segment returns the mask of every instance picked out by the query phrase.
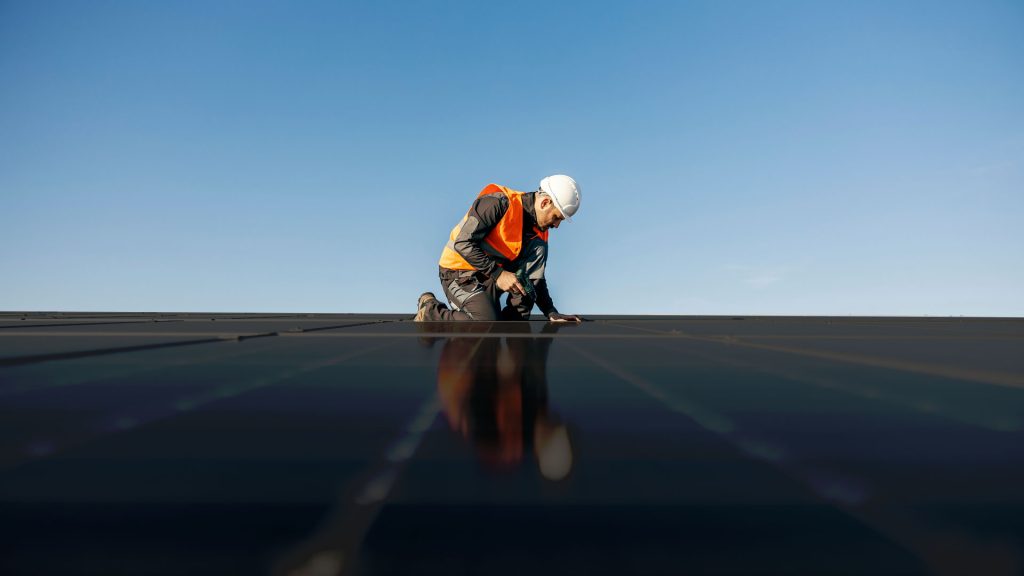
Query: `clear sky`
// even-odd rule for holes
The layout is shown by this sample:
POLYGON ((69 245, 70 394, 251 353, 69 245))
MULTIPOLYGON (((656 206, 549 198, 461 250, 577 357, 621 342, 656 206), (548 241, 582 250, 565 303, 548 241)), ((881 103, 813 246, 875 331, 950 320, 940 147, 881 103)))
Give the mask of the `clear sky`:
POLYGON ((417 295, 428 289, 440 294, 436 265, 443 243, 480 188, 490 182, 532 191, 544 175, 566 172, 580 182, 584 200, 574 222, 552 232, 548 278, 557 307, 564 313, 734 314, 1024 315, 1024 1, 950 1, 462 2, 437 1, 281 2, 1 1, 0 10, 0 310, 333 312, 414 312, 417 295))

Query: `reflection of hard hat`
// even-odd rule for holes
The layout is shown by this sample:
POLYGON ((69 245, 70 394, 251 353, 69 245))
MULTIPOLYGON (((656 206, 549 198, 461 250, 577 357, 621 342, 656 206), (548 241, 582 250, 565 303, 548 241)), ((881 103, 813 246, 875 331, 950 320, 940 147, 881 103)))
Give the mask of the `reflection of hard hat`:
POLYGON ((555 481, 564 479, 571 471, 573 460, 572 447, 567 428, 563 425, 557 425, 553 429, 536 432, 534 448, 541 474, 546 479, 555 481))
POLYGON ((571 221, 571 217, 578 211, 580 203, 581 192, 579 187, 573 178, 565 175, 553 175, 545 178, 540 182, 540 190, 548 194, 567 221, 571 221))

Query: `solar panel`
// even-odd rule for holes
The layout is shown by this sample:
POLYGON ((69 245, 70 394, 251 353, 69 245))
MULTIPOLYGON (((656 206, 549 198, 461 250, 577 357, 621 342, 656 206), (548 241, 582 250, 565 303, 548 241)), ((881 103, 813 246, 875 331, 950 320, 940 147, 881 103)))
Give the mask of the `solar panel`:
POLYGON ((957 566, 974 573, 1019 573, 1024 566, 1024 321, 1017 319, 726 317, 599 317, 577 326, 542 323, 416 323, 401 315, 89 314, 0 314, 0 526, 0 569, 4 574, 169 573, 375 574, 380 573, 933 573, 957 566))

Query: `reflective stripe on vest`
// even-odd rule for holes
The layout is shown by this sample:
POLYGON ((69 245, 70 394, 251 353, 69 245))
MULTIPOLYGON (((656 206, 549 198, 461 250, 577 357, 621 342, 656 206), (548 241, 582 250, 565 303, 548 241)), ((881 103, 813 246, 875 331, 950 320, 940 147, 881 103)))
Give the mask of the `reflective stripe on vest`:
MULTIPOLYGON (((485 237, 480 248, 503 264, 502 260, 510 262, 517 258, 522 248, 522 235, 523 217, 522 192, 494 184, 489 184, 478 195, 478 199, 486 195, 501 192, 509 199, 509 207, 501 219, 485 237)), ((468 217, 468 213, 453 229, 439 261, 439 265, 444 268, 458 270, 476 270, 454 248, 454 242, 468 217)), ((547 242, 548 232, 536 230, 541 238, 547 242)))

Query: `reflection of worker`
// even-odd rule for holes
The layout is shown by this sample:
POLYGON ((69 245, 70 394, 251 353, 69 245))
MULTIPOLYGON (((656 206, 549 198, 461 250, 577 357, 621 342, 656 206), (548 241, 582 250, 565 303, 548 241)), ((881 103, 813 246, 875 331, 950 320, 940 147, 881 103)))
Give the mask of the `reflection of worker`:
MULTIPOLYGON (((480 460, 493 470, 506 470, 521 465, 532 450, 541 476, 553 482, 569 478, 573 465, 573 448, 568 430, 549 409, 546 375, 547 358, 553 339, 548 336, 568 327, 557 323, 543 323, 540 338, 533 334, 530 323, 509 323, 496 326, 488 322, 431 322, 416 325, 425 346, 432 347, 443 340, 437 374, 438 399, 444 418, 454 430, 473 445, 480 460)), ((376 571, 359 561, 364 540, 388 501, 388 489, 380 489, 377 480, 386 479, 388 487, 400 476, 403 467, 413 458, 417 444, 408 452, 407 436, 394 446, 403 449, 390 451, 355 485, 361 487, 336 505, 334 513, 322 522, 316 532, 282 555, 273 573, 277 576, 308 576, 358 574, 376 571)), ((428 425, 435 420, 437 405, 431 400, 428 425)))
MULTIPOLYGON (((572 450, 567 428, 548 409, 546 362, 552 338, 528 338, 529 327, 524 325, 525 337, 452 337, 446 341, 440 357, 438 372, 438 394, 444 414, 451 428, 473 444, 481 461, 490 468, 500 470, 510 469, 521 464, 527 451, 532 449, 542 476, 550 480, 560 480, 568 475, 572 466, 572 450)), ((543 331, 554 332, 558 326, 548 324, 543 331)))
POLYGON ((564 175, 554 175, 543 179, 537 192, 524 193, 491 183, 482 190, 468 212, 452 231, 439 261, 439 274, 443 290, 450 304, 450 309, 436 299, 433 293, 426 292, 418 299, 417 321, 485 320, 527 320, 535 303, 552 322, 580 322, 579 316, 560 314, 553 305, 544 277, 547 258, 549 228, 555 228, 577 212, 580 204, 580 188, 573 179, 564 175), (500 305, 501 294, 509 293, 507 305, 502 309, 500 305))

